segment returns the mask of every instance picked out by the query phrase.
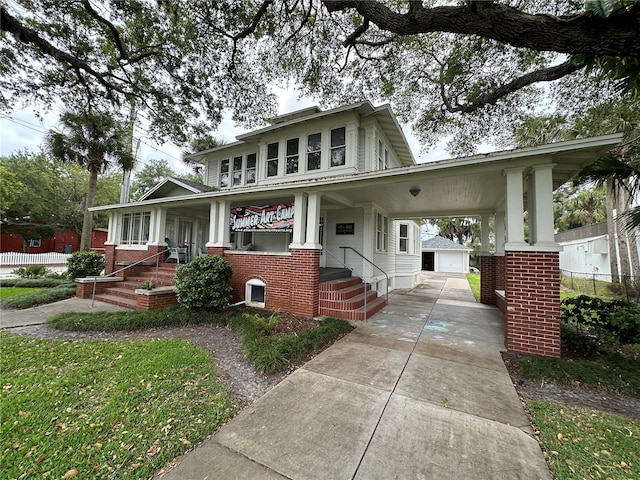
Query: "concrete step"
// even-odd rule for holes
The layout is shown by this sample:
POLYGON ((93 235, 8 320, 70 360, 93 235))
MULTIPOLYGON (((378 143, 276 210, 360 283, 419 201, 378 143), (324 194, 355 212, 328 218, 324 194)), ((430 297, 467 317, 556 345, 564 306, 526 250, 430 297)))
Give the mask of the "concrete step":
POLYGON ((324 282, 343 278, 347 278, 351 277, 352 273, 348 268, 334 268, 320 267, 320 282, 324 282))
POLYGON ((106 289, 102 294, 133 300, 135 303, 137 296, 135 293, 134 289, 119 286, 117 287, 111 287, 106 289))
POLYGON ((124 307, 133 309, 137 309, 137 303, 135 299, 133 300, 117 295, 106 292, 101 294, 96 294, 95 299, 104 302, 124 307))

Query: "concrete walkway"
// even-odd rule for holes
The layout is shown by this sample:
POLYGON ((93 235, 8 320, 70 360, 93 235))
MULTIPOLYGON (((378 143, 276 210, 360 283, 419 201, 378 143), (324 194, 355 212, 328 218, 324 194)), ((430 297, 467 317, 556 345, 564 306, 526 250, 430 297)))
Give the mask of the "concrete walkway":
POLYGON ((394 479, 552 479, 499 352, 504 349, 502 318, 496 309, 476 303, 464 276, 423 275, 424 283, 412 290, 392 293, 386 308, 292 374, 223 427, 210 439, 183 457, 179 465, 161 478, 167 479, 341 479, 385 480, 394 479))

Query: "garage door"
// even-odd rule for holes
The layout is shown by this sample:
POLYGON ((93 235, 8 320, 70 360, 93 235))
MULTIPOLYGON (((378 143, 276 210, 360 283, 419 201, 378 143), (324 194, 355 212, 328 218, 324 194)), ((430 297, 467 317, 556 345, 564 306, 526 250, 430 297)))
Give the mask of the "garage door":
POLYGON ((463 256, 461 252, 438 252, 438 271, 443 272, 464 273, 463 268, 463 256))

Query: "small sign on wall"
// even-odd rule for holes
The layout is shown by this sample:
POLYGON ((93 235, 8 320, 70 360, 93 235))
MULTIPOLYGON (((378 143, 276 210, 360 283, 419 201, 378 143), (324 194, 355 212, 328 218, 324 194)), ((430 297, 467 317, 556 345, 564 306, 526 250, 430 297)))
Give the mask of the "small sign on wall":
POLYGON ((339 223, 337 224, 336 225, 336 235, 354 235, 355 231, 355 228, 354 223, 339 223))

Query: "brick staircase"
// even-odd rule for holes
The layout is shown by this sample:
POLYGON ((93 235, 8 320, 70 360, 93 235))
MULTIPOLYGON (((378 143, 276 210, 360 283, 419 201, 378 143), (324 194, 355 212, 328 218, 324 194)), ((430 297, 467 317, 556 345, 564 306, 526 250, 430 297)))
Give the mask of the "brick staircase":
POLYGON ((140 308, 137 302, 137 295, 134 290, 141 288, 142 283, 147 280, 151 280, 155 283, 156 287, 169 286, 174 285, 174 277, 176 265, 163 263, 158 269, 158 274, 156 279, 156 266, 137 266, 123 272, 124 276, 124 281, 120 282, 115 286, 106 288, 103 292, 97 293, 95 299, 108 303, 134 309, 140 308))
POLYGON ((361 321, 369 318, 386 306, 386 301, 384 296, 378 297, 378 293, 371 289, 370 283, 366 285, 366 292, 361 278, 357 277, 349 277, 320 282, 320 315, 329 316, 340 318, 347 320, 356 320, 361 321), (367 311, 365 315, 364 306, 365 294, 367 301, 367 311))

